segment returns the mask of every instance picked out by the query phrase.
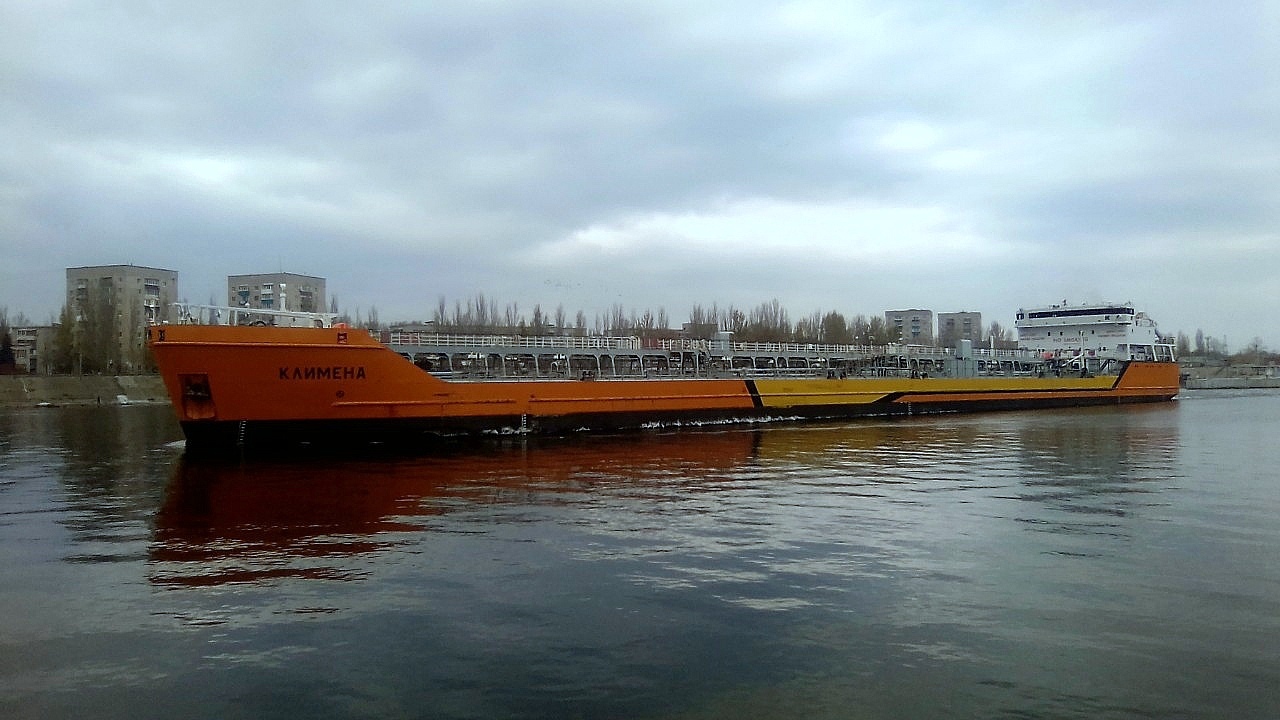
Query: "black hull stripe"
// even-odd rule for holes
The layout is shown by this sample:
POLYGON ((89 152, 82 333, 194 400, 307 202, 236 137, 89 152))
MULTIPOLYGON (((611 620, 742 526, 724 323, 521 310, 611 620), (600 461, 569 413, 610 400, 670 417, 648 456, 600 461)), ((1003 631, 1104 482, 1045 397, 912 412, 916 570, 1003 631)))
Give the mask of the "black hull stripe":
MULTIPOLYGON (((1112 394, 1116 388, 1112 387, 1082 388, 1072 389, 1060 388, 1038 389, 985 389, 979 392, 972 390, 946 390, 928 391, 922 390, 900 391, 889 393, 878 399, 873 403, 889 403, 896 402, 903 398, 909 398, 913 396, 935 396, 956 395, 971 396, 979 394, 993 397, 1013 395, 1024 395, 1033 394, 1047 398, 1055 396, 1061 396, 1068 393, 1073 395, 1068 400, 1074 398, 1076 393, 1103 394, 1112 394)), ((980 399, 961 402, 983 402, 980 399)), ((1121 396, 1110 396, 1117 398, 1121 396)))
POLYGON ((633 431, 647 428, 715 426, 775 421, 788 422, 807 420, 838 421, 858 418, 1093 406, 1169 401, 1173 395, 1120 396, 1108 394, 1088 397, 993 398, 982 400, 907 402, 881 402, 852 405, 829 405, 735 411, 725 410, 695 412, 680 411, 664 413, 604 413, 546 417, 499 416, 443 419, 411 418, 348 420, 277 421, 189 421, 181 424, 187 437, 187 452, 198 455, 235 458, 238 454, 345 453, 364 447, 384 446, 423 452, 446 442, 490 439, 526 433, 540 435, 572 435, 581 432, 633 431))

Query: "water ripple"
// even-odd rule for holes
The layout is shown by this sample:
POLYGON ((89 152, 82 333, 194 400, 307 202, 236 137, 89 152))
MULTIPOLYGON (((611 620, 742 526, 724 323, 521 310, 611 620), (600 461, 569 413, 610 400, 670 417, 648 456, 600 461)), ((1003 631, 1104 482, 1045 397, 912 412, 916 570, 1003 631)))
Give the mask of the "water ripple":
POLYGON ((102 416, 59 420, 0 449, 0 614, 25 620, 3 629, 0 668, 0 707, 29 709, 28 716, 90 715, 105 702, 143 716, 155 706, 182 716, 330 716, 555 717, 1269 717, 1279 709, 1280 501, 1270 471, 1280 460, 1270 435, 1280 396, 1209 396, 1181 405, 988 415, 513 443, 431 457, 211 465, 181 461, 162 429, 104 427, 105 439, 82 438, 102 416))

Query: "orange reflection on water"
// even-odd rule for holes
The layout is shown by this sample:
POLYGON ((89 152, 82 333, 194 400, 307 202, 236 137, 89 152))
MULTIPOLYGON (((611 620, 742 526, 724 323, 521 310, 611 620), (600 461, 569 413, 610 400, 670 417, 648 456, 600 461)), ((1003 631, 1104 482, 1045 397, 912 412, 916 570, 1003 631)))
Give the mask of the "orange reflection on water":
POLYGON ((745 461, 757 450, 759 432, 736 432, 647 435, 525 446, 494 446, 430 457, 346 460, 294 459, 288 462, 208 463, 183 459, 176 467, 157 516, 149 555, 152 583, 178 586, 265 582, 287 578, 355 580, 368 574, 353 558, 379 553, 411 539, 430 527, 429 519, 462 507, 553 497, 558 493, 589 491, 593 485, 623 483, 636 489, 675 477, 703 477, 745 461))
MULTIPOLYGON (((376 557, 401 545, 422 543, 422 536, 447 524, 456 532, 458 514, 497 505, 553 505, 580 503, 602 493, 644 501, 741 488, 742 482, 810 484, 799 501, 822 492, 846 499, 934 491, 965 491, 964 500, 1015 498, 1070 513, 1071 523, 1095 514, 1124 516, 1135 502, 1131 495, 1161 485, 1176 460, 1176 415, 1167 407, 1162 412, 1107 408, 1058 413, 1023 413, 728 430, 645 434, 488 445, 418 457, 323 459, 215 464, 184 461, 177 466, 156 519, 150 554, 152 582, 163 585, 259 583, 289 578, 356 580, 369 575, 376 557)), ((500 513, 480 512, 465 532, 485 532, 489 523, 503 523, 500 513)))

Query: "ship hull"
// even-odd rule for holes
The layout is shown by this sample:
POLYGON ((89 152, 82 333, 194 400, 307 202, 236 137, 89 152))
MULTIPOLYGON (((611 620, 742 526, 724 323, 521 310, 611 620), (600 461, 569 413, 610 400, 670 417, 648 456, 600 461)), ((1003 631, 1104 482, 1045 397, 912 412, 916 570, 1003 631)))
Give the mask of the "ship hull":
POLYGON ((789 378, 447 381, 423 371, 363 331, 338 328, 291 328, 178 325, 150 328, 150 344, 192 452, 222 452, 228 449, 287 450, 300 447, 337 451, 369 444, 424 448, 456 438, 527 433, 549 434, 756 422, 847 419, 860 417, 1072 407, 1172 400, 1178 390, 1176 363, 1128 362, 1117 375, 1089 377, 865 378, 789 378))

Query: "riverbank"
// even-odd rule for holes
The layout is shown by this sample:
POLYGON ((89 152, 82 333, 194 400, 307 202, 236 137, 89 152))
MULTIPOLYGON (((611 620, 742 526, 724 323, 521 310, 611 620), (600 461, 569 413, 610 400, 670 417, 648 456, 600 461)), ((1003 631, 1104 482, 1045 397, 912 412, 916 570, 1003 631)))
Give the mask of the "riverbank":
POLYGON ((1184 381, 1183 385, 1184 389, 1193 390, 1228 389, 1263 389, 1267 388, 1280 389, 1280 378, 1270 377, 1220 377, 1216 378, 1190 378, 1184 381))
POLYGON ((95 376, 67 376, 11 375, 0 377, 0 407, 26 407, 47 405, 138 404, 157 404, 170 402, 159 375, 95 376))
POLYGON ((1280 389, 1280 370, 1273 365, 1231 364, 1221 361, 1209 362, 1193 359, 1182 363, 1182 386, 1189 390, 1246 389, 1280 389))

